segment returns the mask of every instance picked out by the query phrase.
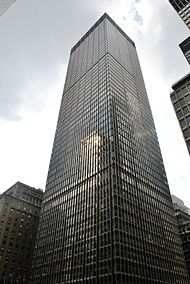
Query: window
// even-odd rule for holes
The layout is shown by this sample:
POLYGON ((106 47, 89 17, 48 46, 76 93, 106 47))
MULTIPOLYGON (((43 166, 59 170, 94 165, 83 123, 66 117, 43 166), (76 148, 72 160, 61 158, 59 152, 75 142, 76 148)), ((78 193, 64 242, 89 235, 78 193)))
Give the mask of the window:
MULTIPOLYGON (((180 124, 182 128, 186 127, 186 123, 185 119, 182 119, 180 122, 180 124)), ((190 119, 190 116, 189 117, 190 119)))
POLYGON ((190 123, 190 116, 187 116, 186 119, 188 123, 189 125, 190 123))
POLYGON ((189 129, 185 129, 183 132, 185 138, 189 138, 190 136, 190 130, 189 129))
POLYGON ((188 94, 185 98, 187 103, 189 103, 190 101, 190 94, 188 94))
POLYGON ((179 119, 183 117, 182 111, 180 110, 176 113, 178 118, 179 119))
POLYGON ((183 108, 183 113, 186 115, 190 113, 188 107, 186 106, 184 107, 183 108))
POLYGON ((180 105, 178 101, 175 103, 174 104, 175 111, 176 110, 180 108, 180 105))
POLYGON ((184 98, 180 99, 179 102, 181 107, 185 105, 186 103, 184 98))
POLYGON ((174 94, 172 94, 171 97, 172 102, 174 102, 176 99, 176 95, 174 94))

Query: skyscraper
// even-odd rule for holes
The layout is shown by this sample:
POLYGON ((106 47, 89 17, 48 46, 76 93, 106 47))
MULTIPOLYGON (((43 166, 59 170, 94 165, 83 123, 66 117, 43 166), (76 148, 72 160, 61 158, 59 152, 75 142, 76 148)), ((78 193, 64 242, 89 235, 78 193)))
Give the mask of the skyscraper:
POLYGON ((173 7, 184 22, 190 30, 190 1, 188 0, 169 0, 170 3, 173 7))
POLYGON ((6 12, 6 10, 17 0, 0 0, 0 16, 6 12))
POLYGON ((184 259, 175 222, 172 203, 159 146, 148 100, 140 67, 134 42, 126 35, 108 15, 104 14, 71 50, 70 58, 52 152, 38 233, 31 277, 31 283, 41 284, 70 283, 104 283, 109 284, 132 283, 188 283, 187 273, 185 267, 184 259))
POLYGON ((189 64, 190 64, 190 36, 187 38, 181 43, 179 45, 181 49, 189 64))
POLYGON ((183 134, 184 139, 186 143, 189 154, 190 154, 190 73, 172 85, 173 92, 170 95, 171 100, 178 120, 183 134))

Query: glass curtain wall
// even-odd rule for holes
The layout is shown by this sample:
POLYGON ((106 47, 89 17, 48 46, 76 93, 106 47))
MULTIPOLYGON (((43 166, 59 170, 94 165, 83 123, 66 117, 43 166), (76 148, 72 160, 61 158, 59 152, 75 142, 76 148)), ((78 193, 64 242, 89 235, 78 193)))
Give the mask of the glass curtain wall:
POLYGON ((102 284, 139 283, 188 283, 183 256, 175 223, 172 203, 150 108, 134 43, 115 23, 108 15, 104 14, 99 20, 72 49, 69 62, 50 164, 45 195, 38 233, 31 277, 31 283, 41 284, 70 283, 102 284))

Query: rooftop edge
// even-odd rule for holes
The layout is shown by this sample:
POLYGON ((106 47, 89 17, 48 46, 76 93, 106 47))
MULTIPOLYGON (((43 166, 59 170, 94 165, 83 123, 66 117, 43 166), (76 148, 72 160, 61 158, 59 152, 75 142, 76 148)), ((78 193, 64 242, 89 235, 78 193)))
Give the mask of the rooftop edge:
POLYGON ((135 47, 135 44, 123 30, 119 27, 107 13, 104 13, 100 18, 86 33, 72 48, 71 51, 71 53, 83 42, 96 27, 106 18, 107 19, 113 24, 124 37, 128 39, 131 44, 135 47))
POLYGON ((179 85, 183 83, 186 79, 190 79, 190 73, 187 74, 182 77, 182 78, 177 81, 173 83, 172 88, 173 90, 179 85))

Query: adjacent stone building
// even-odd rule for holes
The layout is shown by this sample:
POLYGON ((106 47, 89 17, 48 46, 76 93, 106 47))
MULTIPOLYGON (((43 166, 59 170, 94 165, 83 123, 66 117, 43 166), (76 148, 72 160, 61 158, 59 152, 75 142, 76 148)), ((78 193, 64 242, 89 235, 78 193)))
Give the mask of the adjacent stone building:
POLYGON ((186 143, 189 154, 190 154, 190 73, 189 73, 172 85, 173 92, 171 92, 170 97, 181 129, 184 139, 186 143))
POLYGON ((21 284, 23 283, 28 284, 34 246, 39 218, 43 194, 42 190, 31 187, 20 182, 17 182, 0 196, 0 284, 14 284, 16 283, 21 284))
POLYGON ((184 202, 175 196, 172 196, 173 205, 174 205, 175 214, 178 226, 179 232, 181 239, 182 244, 185 258, 189 276, 190 279, 190 209, 184 205, 184 202))

